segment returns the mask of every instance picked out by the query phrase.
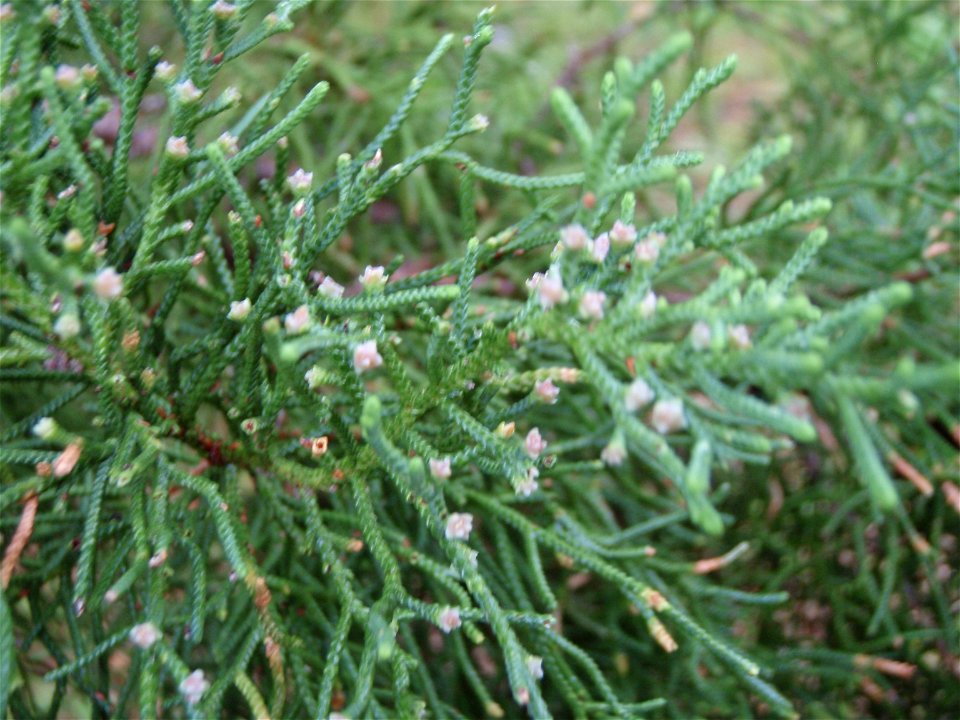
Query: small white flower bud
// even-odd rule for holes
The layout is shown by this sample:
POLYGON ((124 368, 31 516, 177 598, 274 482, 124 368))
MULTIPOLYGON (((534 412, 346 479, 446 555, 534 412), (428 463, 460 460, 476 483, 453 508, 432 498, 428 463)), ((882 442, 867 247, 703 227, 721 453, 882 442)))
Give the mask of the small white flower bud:
POLYGON ((659 255, 660 245, 649 236, 647 238, 637 243, 634 250, 636 258, 642 263, 649 264, 655 263, 659 255))
POLYGON ((451 478, 451 460, 448 456, 443 458, 433 458, 429 460, 429 469, 432 476, 437 479, 441 480, 451 478))
POLYGON ((174 159, 180 160, 184 159, 189 155, 190 149, 186 137, 181 136, 179 137, 172 137, 167 140, 165 147, 165 151, 168 156, 174 159))
POLYGON ((129 636, 132 643, 142 649, 146 649, 162 638, 162 633, 153 623, 148 622, 135 625, 131 630, 129 636))
POLYGON ((240 321, 245 319, 250 313, 252 306, 251 300, 248 298, 243 298, 242 300, 236 301, 232 301, 230 304, 230 309, 227 316, 229 320, 240 321))
POLYGON ((528 497, 538 490, 538 485, 537 479, 539 476, 539 470, 535 467, 528 467, 527 474, 515 487, 515 492, 518 497, 528 497))
POLYGON ((445 530, 445 535, 448 540, 467 540, 472 530, 473 524, 473 518, 472 514, 466 513, 451 513, 447 520, 445 530))
POLYGON ((645 319, 651 317, 656 310, 658 298, 653 291, 648 291, 644 297, 640 304, 640 316, 645 319))
POLYGON ((650 419, 653 426, 660 434, 667 434, 685 428, 687 424, 684 413, 683 402, 679 399, 665 399, 657 402, 654 406, 650 419))
POLYGON ((305 331, 311 323, 309 308, 305 303, 292 312, 284 316, 284 326, 288 334, 299 334, 305 331))
POLYGON ((579 224, 571 224, 560 229, 560 237, 561 241, 565 247, 571 250, 582 250, 586 249, 590 246, 591 240, 585 228, 579 224))
POLYGON ((482 114, 475 114, 468 122, 468 128, 472 131, 485 131, 489 126, 489 120, 487 116, 482 114))
POLYGON ((590 252, 592 260, 597 263, 603 263, 609 253, 610 247, 610 240, 607 233, 602 233, 593 241, 590 252))
POLYGON ((548 378, 535 384, 534 392, 540 400, 548 404, 555 404, 557 400, 560 390, 552 381, 548 378))
POLYGON ((85 244, 85 241, 80 231, 76 228, 71 228, 66 234, 63 239, 63 247, 66 252, 78 252, 82 250, 85 244))
POLYGON ((537 272, 527 281, 527 287, 537 292, 539 301, 542 309, 547 310, 559 303, 567 301, 567 294, 563 287, 562 279, 554 266, 546 274, 537 272))
POLYGON ((377 170, 381 166, 382 162, 383 155, 381 149, 378 148, 374 155, 371 159, 364 163, 364 167, 369 170, 377 170))
POLYGON ((624 397, 624 402, 626 409, 630 412, 635 412, 650 403, 655 398, 655 393, 645 381, 641 378, 636 378, 628 387, 624 397))
POLYGON ((80 71, 76 67, 66 64, 62 64, 57 67, 55 74, 55 82, 62 90, 69 90, 77 88, 81 84, 82 80, 80 71))
POLYGON ((189 674, 179 685, 179 690, 184 697, 188 705, 192 706, 199 703, 204 693, 209 689, 210 685, 205 678, 203 671, 198 669, 189 674))
POLYGON ((177 99, 182 103, 189 104, 196 102, 201 98, 203 93, 196 87, 192 80, 188 78, 175 86, 174 89, 177 99))
POLYGON ((48 5, 43 11, 43 17, 48 23, 54 26, 58 25, 62 17, 62 12, 58 6, 54 5, 48 5))
POLYGON ((635 227, 631 224, 626 224, 617 219, 609 233, 611 240, 617 245, 628 245, 634 243, 637 237, 637 233, 635 227))
POLYGON ((175 65, 166 61, 160 61, 155 68, 156 77, 165 82, 172 80, 176 76, 177 69, 175 65))
POLYGON ((330 276, 326 276, 318 288, 319 293, 327 297, 334 298, 341 298, 344 292, 344 287, 335 281, 330 276))
POLYGON ((737 324, 729 328, 728 335, 730 341, 737 349, 749 349, 752 345, 750 332, 747 326, 743 324, 737 324))
POLYGON ((584 292, 579 305, 579 311, 580 315, 586 318, 601 319, 604 317, 604 306, 606 298, 606 294, 601 291, 591 291, 584 292))
POLYGON ((45 440, 51 439, 56 432, 57 428, 56 422, 51 417, 42 417, 33 425, 32 430, 33 434, 38 437, 45 440))
POLYGON ((359 279, 362 285, 366 288, 375 288, 383 286, 387 281, 388 277, 385 273, 385 268, 382 266, 367 266, 359 279))
POLYGON ((107 300, 112 300, 117 298, 123 293, 123 277, 112 267, 106 267, 98 273, 93 282, 93 291, 100 297, 107 300))
POLYGON ((610 466, 619 466, 623 463, 627 456, 626 449, 622 442, 612 441, 605 446, 601 452, 601 460, 606 464, 610 466))
POLYGON ((236 12, 236 6, 224 0, 218 0, 214 4, 210 6, 210 11, 218 20, 227 20, 234 16, 236 12))
POLYGON ((218 137, 217 142, 224 154, 228 157, 235 155, 239 150, 237 137, 228 132, 224 132, 218 137))
POLYGON ((542 667, 542 663, 543 661, 541 657, 532 655, 527 657, 526 662, 527 668, 531 675, 536 679, 542 679, 544 675, 542 667))
POLYGON ((236 87, 228 86, 223 92, 221 96, 222 100, 227 104, 232 106, 240 102, 241 98, 241 93, 236 87))
POLYGON ((327 373, 321 368, 317 366, 312 366, 305 374, 304 379, 310 389, 313 390, 322 385, 327 378, 327 373))
POLYGON ((380 367, 383 362, 382 356, 379 354, 376 341, 370 340, 358 345, 354 351, 353 361, 354 367, 357 373, 365 372, 380 367))
POLYGON ((301 167, 287 178, 288 185, 293 192, 298 195, 308 193, 311 188, 314 174, 304 171, 301 167))
POLYGON ((525 450, 530 458, 535 459, 546 449, 547 443, 542 437, 538 428, 535 427, 530 430, 525 439, 525 450))
POLYGON ((66 313, 58 318, 53 327, 54 332, 62 339, 70 339, 77 336, 81 330, 81 326, 80 321, 77 315, 72 313, 66 313))
POLYGON ((326 454, 329 444, 329 438, 325 436, 314 438, 307 438, 301 441, 302 444, 309 449, 313 457, 321 457, 326 454))
POLYGON ((709 348, 712 338, 712 333, 710 325, 703 321, 697 321, 692 327, 690 335, 690 341, 695 350, 705 350, 709 348))
POLYGON ((449 633, 453 630, 461 627, 461 620, 459 610, 451 607, 446 607, 440 612, 438 620, 438 627, 445 633, 449 633))

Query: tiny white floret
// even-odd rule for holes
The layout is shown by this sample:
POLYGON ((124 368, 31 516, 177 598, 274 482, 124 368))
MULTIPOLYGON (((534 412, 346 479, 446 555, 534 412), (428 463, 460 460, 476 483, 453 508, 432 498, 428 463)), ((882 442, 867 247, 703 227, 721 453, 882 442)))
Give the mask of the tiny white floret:
POLYGON ((521 497, 528 497, 534 493, 538 488, 537 478, 539 477, 539 470, 535 467, 530 467, 527 471, 527 476, 516 485, 515 490, 516 494, 521 497))
POLYGON ((155 68, 155 73, 157 77, 163 81, 170 81, 175 75, 177 69, 175 65, 166 61, 160 61, 155 68))
POLYGON ((326 276, 319 286, 318 291, 320 294, 330 298, 341 298, 344 292, 344 287, 338 283, 329 276, 326 276))
POLYGON ((241 93, 235 86, 228 86, 223 92, 221 96, 223 102, 229 105, 236 105, 241 99, 241 93))
POLYGON ((226 20, 232 17, 236 11, 236 7, 232 4, 223 0, 218 0, 214 4, 210 6, 210 12, 216 17, 221 20, 226 20))
POLYGON ((542 667, 542 663, 543 661, 541 657, 531 655, 527 657, 526 662, 527 668, 531 675, 536 679, 542 679, 544 675, 542 667))
POLYGON ((130 631, 129 637, 133 644, 142 649, 146 649, 162 638, 162 634, 158 628, 151 622, 136 624, 130 631))
POLYGON ((473 524, 473 518, 472 514, 466 513, 451 513, 447 520, 445 530, 445 535, 448 540, 467 540, 472 530, 473 524))
POLYGON ((546 449, 547 443, 542 437, 538 428, 534 426, 528 433, 525 439, 525 450, 530 458, 535 459, 546 449))
POLYGON ((312 185, 313 177, 313 173, 307 172, 301 168, 299 168, 287 178, 288 185, 293 192, 297 194, 301 194, 309 191, 312 185))
POLYGON ((387 281, 388 277, 385 273, 385 268, 382 266, 367 266, 359 279, 362 285, 366 288, 373 288, 383 286, 387 281))
POLYGON ((606 294, 601 291, 590 290, 584 293, 579 304, 579 309, 580 315, 586 318, 601 319, 604 317, 604 306, 606 299, 606 294))
POLYGON ((651 423, 656 430, 662 434, 667 434, 685 428, 687 424, 684 412, 682 400, 673 398, 661 400, 655 403, 650 417, 651 423))
POLYGON ((57 428, 56 422, 51 417, 42 417, 33 425, 32 430, 33 434, 39 438, 47 440, 52 438, 57 428))
POLYGON ((194 705, 198 704, 204 693, 209 689, 210 684, 205 678, 203 671, 198 669, 189 674, 179 685, 179 690, 189 705, 194 705))
POLYGON ((106 267, 98 273, 93 283, 94 292, 101 298, 111 300, 118 298, 123 293, 123 277, 112 267, 106 267))
POLYGON ((613 242, 618 245, 629 245, 636 241, 637 233, 635 227, 631 224, 624 223, 617 219, 609 233, 610 237, 613 242))
POLYGON ((285 315, 284 320, 284 325, 287 332, 291 334, 299 334, 305 331, 309 327, 311 320, 308 306, 304 304, 295 309, 292 313, 285 315))
POLYGON ((186 137, 181 136, 179 137, 170 137, 167 141, 165 147, 165 152, 171 158, 180 160, 184 159, 189 155, 190 149, 186 137))
POLYGON ((642 318, 648 318, 652 316, 656 310, 658 299, 656 295, 653 291, 648 291, 644 297, 640 304, 640 314, 642 318))
POLYGON ((711 326, 706 321, 697 321, 692 327, 690 335, 690 340, 693 347, 698 350, 706 350, 710 346, 712 338, 711 326))
POLYGON ((541 309, 548 310, 557 304, 565 302, 568 296, 564 289, 562 280, 557 269, 553 266, 546 274, 537 272, 527 281, 527 287, 537 292, 541 309))
POLYGON ((75 337, 80 333, 81 327, 80 321, 77 315, 72 313, 66 313, 58 318, 53 327, 54 332, 62 339, 69 339, 75 337))
POLYGON ((621 442, 611 441, 604 448, 601 452, 601 460, 606 464, 610 466, 619 466, 623 463, 627 456, 626 449, 621 442))
POLYGON ((242 300, 236 301, 232 301, 230 304, 230 309, 228 313, 228 319, 236 321, 243 321, 249 314, 253 305, 249 298, 243 298, 242 300))
POLYGON ((645 381, 641 378, 636 378, 628 387, 624 397, 624 402, 626 409, 630 412, 635 412, 648 404, 654 399, 655 393, 645 381))
POLYGON ((750 332, 747 326, 743 324, 738 324, 730 327, 728 331, 728 336, 731 343, 738 349, 749 349, 752 345, 750 332))
POLYGON ((203 93, 196 87, 192 80, 189 78, 177 84, 174 88, 175 93, 179 101, 185 104, 190 104, 195 102, 201 98, 203 93))
POLYGON ((354 351, 353 362, 356 372, 360 373, 380 367, 383 362, 382 356, 378 352, 376 341, 371 340, 358 344, 354 351))
POLYGON ((560 390, 548 377, 547 379, 540 381, 535 384, 534 392, 538 397, 542 401, 549 404, 555 404, 557 400, 560 390))
POLYGON ((635 255, 638 260, 643 263, 650 264, 655 263, 659 255, 660 246, 655 240, 649 237, 637 243, 634 250, 635 255))
POLYGON ((586 249, 590 246, 591 240, 589 235, 584 227, 579 224, 571 224, 560 229, 560 237, 561 241, 565 247, 571 250, 582 250, 586 249))
POLYGON ((462 625, 459 610, 451 607, 446 607, 439 613, 438 624, 439 628, 445 633, 449 633, 462 625))
POLYGON ((60 64, 55 72, 55 83, 62 89, 67 90, 75 88, 81 83, 82 79, 79 69, 73 66, 65 64, 60 64))
POLYGON ((65 235, 62 242, 64 250, 68 252, 78 252, 82 250, 85 244, 83 236, 77 228, 71 228, 65 235))
POLYGON ((235 155, 239 150, 237 137, 228 132, 224 132, 218 137, 217 142, 224 154, 229 157, 235 155))
POLYGON ((609 253, 610 247, 610 239, 608 233, 601 233, 593 242, 590 251, 591 256, 594 261, 598 263, 603 263, 609 253))
POLYGON ((428 463, 430 472, 433 477, 440 480, 447 479, 451 476, 451 460, 448 456, 443 458, 431 458, 428 463))
POLYGON ((489 126, 490 122, 488 117, 483 114, 475 114, 468 122, 470 131, 485 131, 489 126))

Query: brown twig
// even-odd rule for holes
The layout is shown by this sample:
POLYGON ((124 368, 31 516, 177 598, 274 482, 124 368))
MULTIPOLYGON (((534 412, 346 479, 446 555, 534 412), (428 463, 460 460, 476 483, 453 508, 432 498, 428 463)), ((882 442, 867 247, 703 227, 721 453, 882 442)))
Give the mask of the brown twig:
POLYGON ((35 492, 31 492, 25 497, 23 510, 16 530, 5 552, 0 569, 0 587, 5 590, 8 586, 23 550, 28 542, 33 530, 38 503, 38 497, 35 492))
POLYGON ((921 494, 928 497, 932 495, 934 491, 932 484, 928 479, 908 462, 894 451, 891 451, 888 455, 888 459, 898 473, 914 485, 921 494))

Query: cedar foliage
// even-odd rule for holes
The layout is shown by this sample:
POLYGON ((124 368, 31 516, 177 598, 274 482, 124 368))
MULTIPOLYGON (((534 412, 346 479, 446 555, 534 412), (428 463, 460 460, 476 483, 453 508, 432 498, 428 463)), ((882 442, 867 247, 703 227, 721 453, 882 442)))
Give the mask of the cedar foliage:
MULTIPOLYGON (((838 187, 887 188, 928 202, 921 225, 954 234, 948 170, 938 185, 914 191, 913 164, 892 178, 831 180, 802 165, 822 140, 810 129, 800 162, 788 137, 761 138, 732 168, 714 167, 702 189, 690 180, 703 155, 668 145, 683 118, 735 72, 735 57, 694 73, 685 89, 671 97, 658 77, 691 50, 692 35, 679 33, 636 62, 620 57, 599 84, 596 106, 559 87, 549 98, 565 144, 566 171, 531 175, 485 164, 475 149, 492 121, 471 111, 482 58, 494 35, 491 10, 482 11, 464 41, 445 34, 425 58, 382 127, 360 131, 326 177, 291 169, 321 165, 288 140, 316 120, 331 92, 326 81, 290 98, 311 63, 302 55, 271 90, 251 102, 218 80, 310 10, 302 0, 281 1, 265 16, 254 2, 173 2, 163 10, 184 44, 176 63, 140 46, 144 7, 136 2, 47 5, 26 0, 4 7, 2 46, 2 415, 4 594, 0 609, 0 716, 53 716, 78 696, 96 716, 287 717, 621 717, 769 713, 792 718, 807 700, 791 683, 814 661, 822 671, 883 666, 850 646, 834 652, 745 639, 733 622, 756 623, 790 598, 780 582, 740 570, 733 585, 709 574, 770 543, 741 524, 744 494, 818 445, 818 422, 840 443, 853 471, 831 489, 846 509, 883 523, 888 553, 879 588, 870 574, 871 632, 910 633, 890 612, 904 533, 913 541, 948 653, 957 650, 947 590, 936 576, 936 554, 915 526, 928 512, 949 523, 943 498, 892 476, 892 455, 933 475, 906 445, 920 432, 930 458, 948 453, 940 426, 955 427, 958 369, 949 334, 932 343, 899 313, 938 286, 893 277, 904 260, 883 257, 874 272, 837 280, 817 259, 851 253, 823 224, 838 187), (364 221, 378 203, 425 181, 454 206, 439 256, 403 258, 364 221), (441 127, 417 148, 406 134, 426 81, 453 55, 459 66, 441 127), (151 88, 167 96, 163 128, 146 163, 130 155, 139 116, 151 88), (91 131, 113 104, 120 106, 116 136, 106 143, 91 131), (477 210, 485 196, 509 205, 517 217, 492 222, 477 210), (360 261, 344 261, 346 234, 372 267, 356 282, 360 261), (736 219, 729 207, 744 196, 758 198, 736 219), (254 165, 269 154, 274 169, 258 179, 254 165), (899 351, 894 332, 914 341, 899 351), (706 559, 705 547, 730 550, 706 559)), ((918 142, 919 165, 939 158, 918 142)), ((899 224, 917 211, 904 197, 899 224)), ((930 238, 911 231, 917 252, 930 238)), ((896 212, 885 197, 874 208, 896 212)))

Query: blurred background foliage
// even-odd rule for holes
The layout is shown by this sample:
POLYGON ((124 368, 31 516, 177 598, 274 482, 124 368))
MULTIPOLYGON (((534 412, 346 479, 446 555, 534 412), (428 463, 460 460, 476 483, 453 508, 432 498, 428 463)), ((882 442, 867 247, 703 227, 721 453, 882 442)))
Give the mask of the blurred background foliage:
MULTIPOLYGON (((825 194, 835 205, 826 222, 833 239, 804 283, 823 307, 902 278, 914 285, 914 300, 887 323, 869 347, 874 370, 912 359, 948 361, 960 355, 958 273, 960 99, 957 2, 713 2, 506 2, 496 10, 497 35, 481 66, 473 109, 491 117, 490 131, 465 144, 483 165, 531 175, 569 172, 575 157, 549 107, 550 89, 563 84, 585 108, 597 107, 601 74, 620 55, 638 60, 677 29, 692 32, 695 50, 664 75, 667 97, 675 97, 697 69, 737 52, 738 71, 681 123, 670 148, 705 152, 704 169, 730 162, 755 140, 788 133, 796 149, 763 189, 727 207, 729 218, 758 216, 784 202, 825 194)), ((721 553, 738 540, 750 541, 750 554, 720 571, 724 585, 765 592, 789 591, 791 600, 779 608, 749 607, 726 619, 746 649, 779 670, 775 681, 805 717, 950 717, 960 704, 957 620, 960 601, 957 578, 959 398, 949 397, 922 417, 905 395, 896 407, 878 409, 875 438, 891 457, 903 459, 937 490, 928 496, 905 485, 901 517, 880 521, 856 487, 848 461, 823 422, 820 443, 767 468, 746 468, 728 488, 727 508, 738 520, 721 542, 700 537, 705 555, 721 553), (902 665, 879 662, 886 654, 902 658, 902 665)), ((296 16, 296 29, 272 39, 249 59, 230 65, 217 81, 237 86, 247 105, 274 86, 300 54, 309 53, 312 67, 283 101, 292 107, 317 80, 331 81, 331 95, 312 120, 290 134, 291 154, 326 177, 340 153, 359 149, 382 126, 440 33, 469 27, 483 3, 318 0, 296 16)), ((387 264, 397 252, 424 262, 461 245, 455 168, 435 166, 418 173, 358 221, 333 255, 347 277, 368 264, 387 264)), ((442 134, 458 67, 454 55, 444 59, 394 146, 383 148, 386 164, 442 134)), ((480 232, 508 225, 533 206, 522 194, 484 186, 478 196, 480 232)), ((730 679, 708 677, 676 712, 706 715, 740 693, 730 679)), ((157 19, 168 17, 164 3, 144 3, 146 46, 158 45, 173 63, 179 60, 176 33, 157 19)), ((678 663, 649 664, 640 678, 625 668, 611 684, 643 682, 677 698, 678 663)), ((797 227, 749 253, 779 267, 806 233, 797 227)), ((650 190, 637 205, 652 218, 673 207, 673 197, 650 190)), ((151 167, 150 117, 139 128, 143 172, 151 167)), ((570 591, 569 606, 586 623, 593 608, 587 595, 570 591)), ((504 267, 502 281, 520 283, 530 270, 522 260, 504 267)), ((690 533, 676 527, 677 542, 691 543, 690 533)), ((758 710, 743 699, 742 716, 758 710)), ((267 158, 257 172, 273 174, 267 158)), ((708 178, 691 169, 695 184, 708 178)))

